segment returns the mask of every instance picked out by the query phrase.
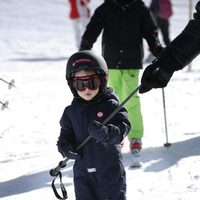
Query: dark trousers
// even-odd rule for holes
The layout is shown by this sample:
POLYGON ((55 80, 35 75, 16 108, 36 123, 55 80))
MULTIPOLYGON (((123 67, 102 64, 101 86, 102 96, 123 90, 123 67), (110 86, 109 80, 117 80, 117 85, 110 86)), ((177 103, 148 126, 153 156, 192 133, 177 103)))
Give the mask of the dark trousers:
POLYGON ((162 34, 163 40, 166 46, 170 43, 169 30, 169 20, 167 19, 163 19, 157 16, 155 16, 156 18, 157 23, 158 27, 160 30, 162 34))
POLYGON ((113 171, 108 170, 107 172, 103 173, 105 175, 102 175, 97 172, 88 173, 86 169, 82 166, 83 162, 76 162, 74 168, 74 184, 75 190, 76 200, 126 200, 126 177, 124 169, 120 169, 117 167, 113 169, 113 171))

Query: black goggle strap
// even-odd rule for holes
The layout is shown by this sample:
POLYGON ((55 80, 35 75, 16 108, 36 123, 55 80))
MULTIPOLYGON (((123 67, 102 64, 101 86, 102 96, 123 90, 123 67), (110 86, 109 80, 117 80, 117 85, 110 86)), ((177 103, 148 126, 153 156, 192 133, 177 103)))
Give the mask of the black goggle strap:
POLYGON ((57 175, 52 182, 51 186, 52 186, 53 191, 56 197, 61 200, 64 200, 68 198, 66 189, 65 188, 63 183, 62 182, 62 175, 60 171, 59 171, 57 175), (54 183, 57 177, 58 175, 60 179, 60 187, 62 194, 63 197, 61 197, 58 193, 56 188, 55 183, 54 183))

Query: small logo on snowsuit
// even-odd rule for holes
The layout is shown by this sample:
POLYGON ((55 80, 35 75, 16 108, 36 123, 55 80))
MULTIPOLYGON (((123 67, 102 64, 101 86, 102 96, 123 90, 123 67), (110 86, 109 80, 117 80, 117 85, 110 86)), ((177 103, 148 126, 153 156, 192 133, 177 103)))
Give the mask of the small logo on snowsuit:
POLYGON ((101 111, 100 110, 97 114, 97 117, 102 118, 104 115, 105 114, 101 111))

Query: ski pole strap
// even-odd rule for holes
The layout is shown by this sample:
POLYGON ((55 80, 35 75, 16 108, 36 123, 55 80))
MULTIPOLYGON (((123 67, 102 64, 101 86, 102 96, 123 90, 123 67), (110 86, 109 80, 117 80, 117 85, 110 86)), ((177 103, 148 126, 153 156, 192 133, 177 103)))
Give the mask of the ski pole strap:
POLYGON ((52 182, 51 186, 52 186, 53 191, 55 195, 58 199, 63 200, 68 198, 66 189, 65 188, 63 183, 62 182, 62 175, 60 171, 59 171, 57 175, 52 182), (55 186, 55 183, 54 183, 57 177, 58 175, 60 179, 60 186, 63 197, 62 197, 59 195, 55 186))

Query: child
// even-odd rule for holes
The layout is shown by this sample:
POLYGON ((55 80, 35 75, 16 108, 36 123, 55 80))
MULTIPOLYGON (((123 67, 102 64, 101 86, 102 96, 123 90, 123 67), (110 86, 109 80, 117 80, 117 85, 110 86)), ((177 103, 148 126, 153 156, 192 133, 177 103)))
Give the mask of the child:
POLYGON ((74 183, 76 200, 126 200, 126 177, 124 168, 122 163, 120 149, 120 143, 128 133, 130 129, 130 125, 128 118, 127 111, 123 107, 105 126, 101 127, 101 123, 108 117, 110 113, 118 107, 119 102, 117 97, 113 92, 111 88, 107 88, 108 70, 107 66, 103 58, 90 51, 81 51, 72 55, 68 60, 66 72, 66 77, 69 86, 74 96, 72 103, 66 107, 60 121, 61 129, 60 136, 57 143, 59 152, 65 157, 76 160, 73 168, 74 176, 74 183), (90 135, 91 139, 78 151, 75 149, 90 135))
POLYGON ((89 22, 90 14, 89 1, 91 0, 69 0, 70 6, 70 14, 69 16, 72 21, 72 23, 75 35, 76 43, 77 48, 79 48, 80 43, 81 39, 81 36, 85 30, 85 28, 88 22, 89 22))
MULTIPOLYGON (((82 50, 91 49, 102 31, 102 54, 108 65, 110 78, 109 79, 109 84, 115 91, 121 101, 127 97, 137 86, 138 88, 139 72, 143 65, 143 39, 147 40, 150 50, 154 56, 158 56, 162 50, 158 37, 157 27, 151 14, 149 8, 145 6, 144 2, 140 0, 107 0, 98 7, 91 18, 82 37, 80 49, 82 50)), ((140 157, 142 146, 141 140, 143 136, 143 121, 139 96, 136 95, 130 99, 125 106, 129 113, 129 117, 132 127, 128 137, 130 141, 130 149, 132 153, 132 167, 141 167, 140 157)))

